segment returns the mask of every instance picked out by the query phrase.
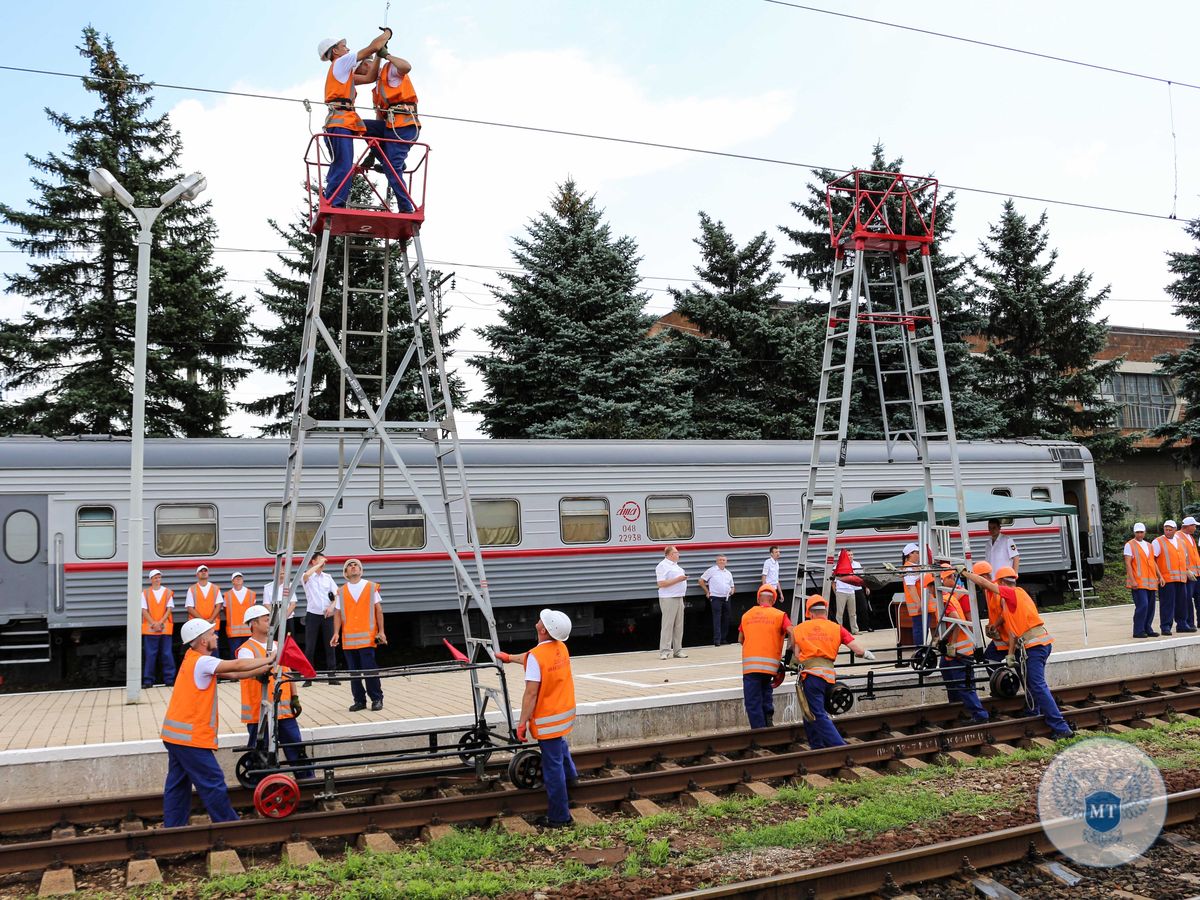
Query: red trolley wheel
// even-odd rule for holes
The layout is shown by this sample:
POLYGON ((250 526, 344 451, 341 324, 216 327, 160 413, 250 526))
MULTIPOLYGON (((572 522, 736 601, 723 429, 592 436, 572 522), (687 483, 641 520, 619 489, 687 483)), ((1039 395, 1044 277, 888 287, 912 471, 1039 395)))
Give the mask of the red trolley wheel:
POLYGON ((272 818, 284 818, 289 816, 296 810, 301 794, 297 783, 290 775, 275 774, 266 777, 257 786, 254 793, 254 806, 262 816, 272 818))

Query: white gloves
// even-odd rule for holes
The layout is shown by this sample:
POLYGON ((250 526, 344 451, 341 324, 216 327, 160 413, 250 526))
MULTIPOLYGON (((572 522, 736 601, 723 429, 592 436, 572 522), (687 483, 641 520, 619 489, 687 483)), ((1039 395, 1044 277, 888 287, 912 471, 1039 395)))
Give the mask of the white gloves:
POLYGON ((875 661, 876 657, 874 653, 869 650, 865 650, 863 656, 863 658, 869 661, 875 661))

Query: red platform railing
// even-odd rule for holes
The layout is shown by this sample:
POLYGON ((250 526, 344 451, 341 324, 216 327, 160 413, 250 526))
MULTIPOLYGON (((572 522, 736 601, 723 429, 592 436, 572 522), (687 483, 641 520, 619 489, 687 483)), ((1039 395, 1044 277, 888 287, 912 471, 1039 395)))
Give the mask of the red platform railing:
POLYGON ((933 178, 884 171, 854 170, 827 184, 826 199, 832 247, 837 248, 907 250, 921 248, 926 252, 933 243, 937 202, 938 181, 933 178))
POLYGON ((321 133, 312 136, 305 155, 310 231, 318 235, 328 225, 333 236, 346 234, 395 239, 409 238, 419 231, 425 217, 425 197, 429 152, 428 144, 362 135, 330 134, 321 133), (326 182, 332 157, 326 138, 350 138, 354 143, 354 158, 348 174, 339 184, 330 186, 330 194, 335 195, 352 180, 363 178, 378 205, 333 207, 326 194, 326 182), (397 212, 388 208, 386 197, 389 184, 388 173, 395 175, 413 208, 413 212, 397 212), (385 144, 402 143, 410 147, 403 173, 397 173, 386 154, 385 144))

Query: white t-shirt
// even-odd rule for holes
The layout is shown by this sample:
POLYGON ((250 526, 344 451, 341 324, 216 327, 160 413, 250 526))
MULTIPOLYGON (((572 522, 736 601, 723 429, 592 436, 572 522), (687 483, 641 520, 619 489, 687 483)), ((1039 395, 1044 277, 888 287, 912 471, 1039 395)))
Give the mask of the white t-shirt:
MULTIPOLYGON (((542 679, 539 662, 534 654, 530 653, 526 656, 525 682, 535 682, 540 683, 542 679)), ((538 647, 543 644, 550 643, 550 641, 540 641, 538 647)))
POLYGON ((712 596, 726 598, 732 594, 734 582, 732 573, 728 568, 722 569, 714 565, 705 571, 701 578, 708 586, 712 596))
POLYGON ((211 685, 217 667, 221 661, 218 657, 210 655, 202 655, 197 661, 193 670, 193 677, 196 688, 200 690, 205 690, 211 685))
MULTIPOLYGON (((686 575, 685 571, 675 562, 666 557, 656 565, 656 582, 666 581, 686 575)), ((683 597, 686 593, 687 587, 687 580, 682 580, 667 587, 659 587, 658 592, 659 598, 683 597)))
POLYGON ((245 587, 239 589, 231 587, 231 591, 239 603, 244 601, 248 589, 245 587))
MULTIPOLYGON (((1141 545, 1142 550, 1148 555, 1157 555, 1152 549, 1150 543, 1144 540, 1136 542, 1141 545)), ((1127 557, 1133 557, 1133 548, 1129 545, 1135 541, 1131 539, 1131 541, 1127 542, 1124 547, 1124 555, 1127 557)))
MULTIPOLYGON (((158 590, 150 589, 156 601, 161 600, 164 592, 167 589, 160 587, 158 590)), ((149 609, 144 591, 141 600, 141 609, 149 609)), ((173 597, 167 601, 166 606, 167 610, 174 610, 174 606, 173 597)))
MULTIPOLYGON (((858 590, 858 586, 835 579, 835 593, 853 594, 858 590)), ((856 560, 851 560, 852 568, 853 572, 857 574, 863 570, 863 565, 856 560)))
POLYGON ((330 605, 329 594, 336 593, 337 587, 335 581, 327 572, 321 571, 311 576, 304 583, 304 590, 306 598, 306 611, 318 615, 323 615, 330 605))
POLYGON ((764 583, 779 588, 779 564, 777 560, 769 556, 764 562, 762 570, 762 574, 765 579, 764 583))
POLYGON ((354 71, 360 63, 355 52, 350 51, 344 54, 340 57, 333 61, 332 68, 334 78, 339 82, 344 83, 353 75, 354 71))
POLYGON ((1019 557, 1019 553, 1013 540, 1001 534, 999 538, 990 544, 987 553, 987 560, 992 566, 993 574, 1002 567, 1011 567, 1013 559, 1019 557))
MULTIPOLYGON (((1153 550, 1153 554, 1156 558, 1161 555, 1161 545, 1157 539, 1152 543, 1153 550)), ((1178 540, 1179 531, 1169 539, 1168 539, 1177 550, 1182 549, 1178 540)))
MULTIPOLYGON (((368 583, 367 579, 361 579, 356 583, 351 583, 347 582, 345 585, 351 596, 355 601, 359 600, 363 591, 368 583)), ((339 591, 334 606, 338 611, 343 610, 342 597, 339 591)), ((374 589, 374 605, 382 604, 382 599, 378 590, 374 589)))
MULTIPOLYGON (((195 607, 195 592, 198 585, 194 584, 189 587, 185 603, 186 607, 195 607)), ((215 606, 223 606, 224 602, 222 594, 219 587, 214 583, 210 582, 209 586, 215 593, 215 606)))
MULTIPOLYGON (((270 608, 274 599, 274 595, 275 583, 269 583, 264 586, 261 597, 262 605, 270 608)), ((296 618, 298 615, 298 607, 293 607, 288 618, 296 618)))
POLYGON ((252 641, 262 649, 265 655, 266 645, 256 639, 251 637, 247 639, 239 649, 237 654, 237 658, 242 659, 251 659, 258 658, 250 648, 245 645, 252 641))

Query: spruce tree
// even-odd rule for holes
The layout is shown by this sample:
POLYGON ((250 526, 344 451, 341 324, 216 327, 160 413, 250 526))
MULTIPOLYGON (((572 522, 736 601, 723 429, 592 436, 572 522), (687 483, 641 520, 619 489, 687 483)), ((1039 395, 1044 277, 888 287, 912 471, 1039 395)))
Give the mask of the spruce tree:
POLYGON ((700 249, 701 263, 695 270, 700 279, 687 291, 671 289, 676 311, 696 326, 697 332, 677 330, 670 333, 674 361, 691 386, 695 422, 694 437, 707 439, 794 439, 811 430, 819 372, 819 358, 806 351, 823 341, 823 319, 804 316, 794 304, 782 305, 778 287, 784 276, 771 270, 775 247, 764 231, 739 248, 725 225, 700 212, 700 236, 694 241, 700 249))
MULTIPOLYGON (((288 389, 242 405, 245 410, 267 420, 258 430, 264 435, 287 435, 291 422, 296 368, 302 341, 304 316, 315 249, 314 236, 309 232, 307 214, 303 212, 285 226, 272 219, 267 223, 295 253, 279 253, 277 267, 266 270, 269 288, 256 291, 259 300, 274 320, 269 324, 253 327, 257 340, 247 355, 258 369, 287 378, 288 389)), ((334 420, 344 416, 364 417, 360 403, 347 385, 345 410, 339 410, 340 373, 324 341, 318 336, 309 412, 315 419, 334 420)), ((399 246, 393 242, 389 267, 388 366, 390 378, 412 341, 412 329, 399 246)), ((324 275, 321 312, 323 321, 340 347, 344 237, 331 237, 324 275)), ((381 289, 383 280, 383 243, 357 238, 351 247, 349 284, 354 288, 381 289)), ((389 405, 388 418, 396 421, 424 419, 425 409, 415 356, 389 405)), ((382 320, 381 294, 355 293, 347 321, 348 331, 379 331, 382 320)), ((347 344, 347 361, 357 374, 378 374, 380 342, 375 336, 352 338, 347 344)), ((362 180, 355 180, 350 199, 353 204, 368 204, 373 196, 362 180)), ((444 355, 449 359, 462 326, 441 332, 444 355)), ((460 376, 450 374, 451 395, 457 408, 463 403, 464 391, 460 376)), ((380 392, 378 380, 361 382, 375 405, 380 392)), ((441 273, 434 269, 428 271, 431 287, 441 281, 441 273)), ((445 325, 438 295, 439 326, 445 325)), ((423 295, 419 280, 415 285, 418 299, 423 295)), ((432 355, 432 345, 426 338, 426 351, 432 355)))
MULTIPOLYGON (((1184 401, 1183 415, 1179 421, 1166 423, 1153 429, 1151 435, 1165 438, 1168 444, 1179 448, 1194 464, 1200 460, 1200 340, 1196 340, 1178 354, 1165 354, 1155 357, 1162 367, 1162 374, 1173 379, 1177 393, 1184 401)), ((1166 288, 1175 301, 1175 310, 1193 331, 1200 331, 1200 217, 1186 223, 1185 229, 1189 236, 1198 243, 1189 252, 1174 252, 1169 254, 1168 270, 1177 277, 1166 288)))
MULTIPOLYGON (((78 49, 91 68, 82 85, 98 98, 98 108, 86 118, 46 109, 47 116, 68 138, 66 152, 26 157, 39 174, 32 180, 37 193, 24 210, 0 203, 0 218, 25 233, 11 243, 32 258, 26 272, 8 276, 8 295, 25 298, 30 307, 20 319, 0 324, 0 380, 6 402, 0 408, 0 425, 4 430, 56 435, 79 433, 130 433, 137 228, 131 216, 113 199, 102 200, 88 186, 88 171, 97 166, 110 170, 143 206, 151 204, 182 177, 177 161, 182 143, 165 115, 152 115, 150 89, 121 62, 110 39, 88 26, 78 49)), ((225 271, 212 263, 212 242, 217 232, 208 205, 180 201, 169 208, 156 221, 151 271, 146 426, 151 435, 202 436, 223 434, 231 389, 247 372, 238 362, 242 353, 248 308, 221 287, 225 271)))
POLYGON ((631 237, 614 238, 594 197, 584 197, 573 180, 561 184, 549 210, 530 221, 526 235, 516 238, 514 256, 522 271, 499 275, 506 285, 492 290, 501 303, 499 323, 478 330, 494 353, 469 360, 483 376, 487 394, 471 408, 484 416, 482 427, 491 437, 676 438, 691 436, 691 407, 681 373, 671 370, 667 340, 646 334, 654 319, 642 312, 648 296, 639 290, 637 245, 631 237))

